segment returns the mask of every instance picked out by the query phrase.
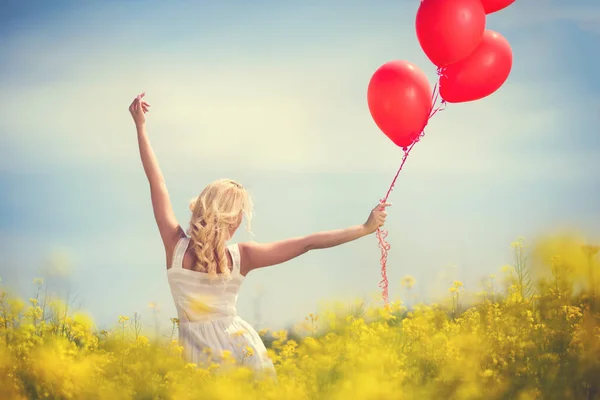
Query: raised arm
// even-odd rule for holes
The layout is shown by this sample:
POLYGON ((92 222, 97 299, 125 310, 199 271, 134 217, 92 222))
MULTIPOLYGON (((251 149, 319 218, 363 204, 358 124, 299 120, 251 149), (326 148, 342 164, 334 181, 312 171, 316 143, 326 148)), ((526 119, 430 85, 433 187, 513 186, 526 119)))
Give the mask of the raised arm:
POLYGON ((135 123, 137 134, 140 156, 145 173, 149 182, 154 216, 165 248, 167 260, 167 265, 170 265, 173 251, 178 239, 185 234, 183 230, 177 221, 174 213, 172 207, 165 181, 147 135, 145 115, 150 105, 142 99, 146 93, 142 93, 134 99, 129 109, 135 123))
POLYGON ((271 243, 264 243, 248 242, 240 244, 241 262, 241 271, 244 276, 249 272, 254 269, 280 264, 297 257, 311 250, 328 248, 337 246, 360 238, 375 232, 376 230, 384 225, 387 214, 384 209, 392 204, 384 203, 376 206, 371 212, 367 221, 363 224, 343 229, 313 233, 307 236, 289 239, 271 243))

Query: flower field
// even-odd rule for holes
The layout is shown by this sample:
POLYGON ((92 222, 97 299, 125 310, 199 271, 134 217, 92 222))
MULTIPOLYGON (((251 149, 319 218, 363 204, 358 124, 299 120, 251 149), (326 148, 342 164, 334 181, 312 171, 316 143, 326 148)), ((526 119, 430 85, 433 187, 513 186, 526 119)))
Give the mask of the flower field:
MULTIPOLYGON (((183 362, 177 340, 177 318, 172 318, 173 334, 171 338, 157 337, 148 333, 137 315, 116 317, 115 329, 98 332, 91 317, 81 313, 71 313, 64 301, 44 295, 44 281, 35 280, 32 298, 24 300, 11 296, 5 287, 0 293, 0 399, 340 399, 600 399, 600 323, 597 247, 587 246, 573 236, 556 236, 541 240, 530 246, 521 241, 513 242, 514 260, 495 275, 483 280, 480 287, 467 290, 458 280, 449 288, 445 299, 437 304, 418 304, 407 309, 400 301, 385 307, 364 304, 337 305, 307 318, 302 331, 261 332, 277 369, 278 381, 256 380, 243 366, 244 360, 231 360, 226 354, 224 364, 204 369, 183 362)), ((406 292, 418 282, 407 276, 402 282, 406 292)))

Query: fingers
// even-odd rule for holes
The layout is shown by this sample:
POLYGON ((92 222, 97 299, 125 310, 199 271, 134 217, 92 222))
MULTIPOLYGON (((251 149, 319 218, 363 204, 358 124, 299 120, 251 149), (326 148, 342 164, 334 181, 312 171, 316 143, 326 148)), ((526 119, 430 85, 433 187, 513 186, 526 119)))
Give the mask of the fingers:
POLYGON ((388 207, 392 205, 392 203, 382 202, 376 206, 372 209, 375 210, 384 211, 386 207, 388 207))
POLYGON ((136 111, 143 110, 142 101, 141 99, 145 96, 146 93, 144 92, 140 94, 136 97, 136 111))
POLYGON ((141 111, 144 113, 148 112, 151 105, 147 102, 142 100, 146 93, 144 92, 135 97, 128 110, 132 113, 137 113, 141 111))
POLYGON ((148 112, 150 105, 150 104, 146 102, 139 99, 137 99, 136 102, 136 111, 138 111, 141 109, 144 113, 148 112))
POLYGON ((378 228, 380 228, 384 226, 387 215, 387 212, 385 211, 386 207, 388 207, 392 205, 391 203, 383 202, 382 202, 375 207, 373 211, 373 215, 376 222, 378 228))

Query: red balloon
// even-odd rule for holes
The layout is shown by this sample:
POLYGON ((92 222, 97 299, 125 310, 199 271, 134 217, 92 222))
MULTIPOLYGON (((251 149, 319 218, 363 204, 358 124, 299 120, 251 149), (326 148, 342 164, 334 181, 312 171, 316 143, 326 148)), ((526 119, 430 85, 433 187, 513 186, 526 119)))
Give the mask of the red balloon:
POLYGON ((482 3, 484 7, 486 14, 490 14, 501 10, 509 6, 516 1, 514 0, 481 0, 482 3))
POLYGON ((388 62, 377 69, 369 82, 367 96, 369 110, 376 124, 382 132, 398 146, 402 148, 408 147, 417 139, 427 123, 431 109, 432 89, 425 73, 413 64, 406 61, 397 60, 388 62))
POLYGON ((422 0, 416 16, 416 29, 418 40, 423 50, 432 63, 439 67, 443 67, 458 61, 466 57, 474 51, 480 42, 486 25, 486 15, 481 0, 422 0))
POLYGON ((507 40, 497 32, 486 30, 481 43, 475 51, 469 57, 443 69, 440 79, 440 96, 449 103, 457 103, 477 100, 490 95, 500 88, 507 79, 512 69, 513 57, 512 50, 507 40))

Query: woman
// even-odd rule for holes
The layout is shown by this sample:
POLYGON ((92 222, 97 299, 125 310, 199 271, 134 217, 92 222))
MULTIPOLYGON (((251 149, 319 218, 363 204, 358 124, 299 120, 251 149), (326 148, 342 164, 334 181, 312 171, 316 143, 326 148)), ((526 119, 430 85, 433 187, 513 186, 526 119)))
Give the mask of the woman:
POLYGON ((247 242, 236 244, 227 244, 240 225, 244 215, 250 223, 252 212, 252 203, 249 195, 242 185, 232 180, 222 179, 209 184, 190 204, 192 215, 189 227, 186 233, 176 220, 164 179, 147 136, 145 114, 151 105, 143 100, 145 92, 135 98, 129 108, 136 127, 141 160, 149 182, 154 215, 165 249, 168 280, 179 317, 179 337, 187 361, 198 364, 221 361, 227 353, 241 364, 259 372, 274 374, 274 368, 261 339, 255 330, 237 315, 236 303, 240 287, 246 275, 254 270, 283 263, 311 250, 334 247, 371 234, 384 225, 388 203, 379 204, 371 212, 365 223, 344 229, 315 233, 302 237, 288 239, 272 243, 247 242))

